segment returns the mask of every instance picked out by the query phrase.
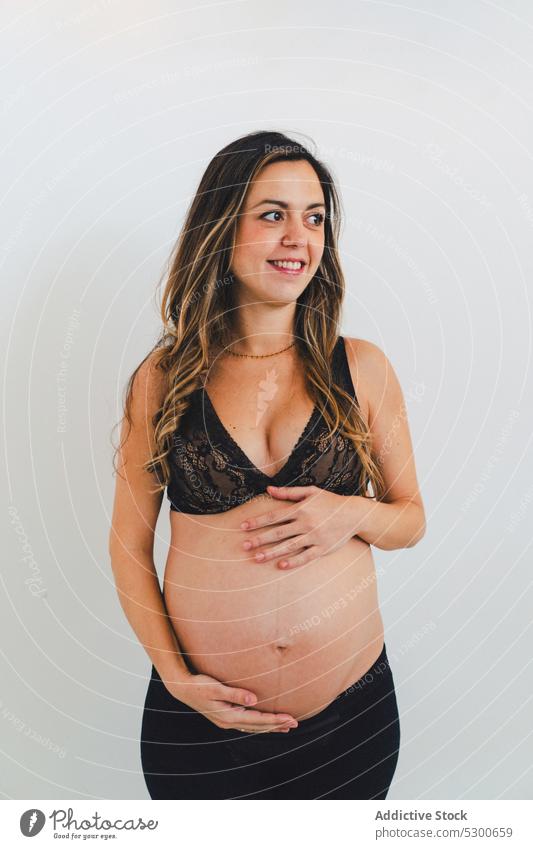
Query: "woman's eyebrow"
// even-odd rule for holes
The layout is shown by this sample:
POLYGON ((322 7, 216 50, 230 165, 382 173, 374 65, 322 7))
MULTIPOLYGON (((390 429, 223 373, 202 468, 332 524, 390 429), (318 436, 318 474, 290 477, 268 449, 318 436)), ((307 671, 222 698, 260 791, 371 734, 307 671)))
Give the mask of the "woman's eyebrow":
MULTIPOLYGON (((251 209, 254 209, 258 206, 265 204, 273 204, 278 205, 285 209, 289 209, 289 204, 283 201, 274 199, 263 199, 253 206, 251 209)), ((324 202, 310 203, 305 209, 306 211, 313 208, 320 207, 325 207, 324 202)))

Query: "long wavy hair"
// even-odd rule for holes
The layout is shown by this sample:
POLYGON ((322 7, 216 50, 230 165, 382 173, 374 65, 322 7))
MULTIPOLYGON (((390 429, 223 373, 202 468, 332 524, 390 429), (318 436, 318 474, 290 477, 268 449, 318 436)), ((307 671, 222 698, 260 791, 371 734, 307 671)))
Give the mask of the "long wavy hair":
MULTIPOLYGON (((170 256, 161 306, 162 330, 158 340, 130 377, 125 390, 124 417, 131 429, 131 399, 136 374, 148 357, 153 356, 153 365, 163 373, 164 401, 152 420, 154 449, 142 468, 154 474, 157 482, 153 492, 164 490, 170 479, 169 455, 173 448, 173 438, 190 404, 191 394, 202 386, 213 360, 214 351, 223 349, 233 341, 232 318, 235 309, 234 290, 237 283, 231 269, 236 230, 250 184, 264 167, 274 162, 307 160, 315 170, 323 191, 325 202, 325 245, 319 267, 296 304, 293 330, 297 352, 305 367, 307 391, 320 410, 332 435, 337 430, 352 442, 361 460, 360 491, 367 496, 368 484, 372 486, 372 496, 380 501, 385 491, 381 472, 372 455, 371 434, 354 399, 335 382, 331 369, 332 353, 336 342, 345 286, 337 249, 341 220, 341 202, 330 171, 304 146, 280 132, 261 131, 248 134, 228 144, 215 155, 208 165, 187 211, 185 222, 170 256)), ((114 458, 128 437, 125 432, 124 439, 115 451, 114 458)))

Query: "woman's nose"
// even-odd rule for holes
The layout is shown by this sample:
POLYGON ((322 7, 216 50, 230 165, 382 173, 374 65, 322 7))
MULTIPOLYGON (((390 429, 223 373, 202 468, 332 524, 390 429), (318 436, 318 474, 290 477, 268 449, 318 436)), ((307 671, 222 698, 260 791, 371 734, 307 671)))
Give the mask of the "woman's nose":
POLYGON ((282 240, 283 244, 288 244, 301 246, 305 245, 305 235, 301 229, 298 225, 293 225, 288 227, 284 235, 282 240))

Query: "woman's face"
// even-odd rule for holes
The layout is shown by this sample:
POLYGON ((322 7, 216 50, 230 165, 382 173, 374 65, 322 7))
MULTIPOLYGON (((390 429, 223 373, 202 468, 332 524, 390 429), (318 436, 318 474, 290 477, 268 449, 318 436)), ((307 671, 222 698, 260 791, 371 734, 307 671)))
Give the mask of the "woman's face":
POLYGON ((277 162, 264 167, 250 186, 238 223, 232 266, 232 270, 252 301, 294 301, 300 296, 317 270, 324 250, 325 216, 324 195, 316 172, 306 160, 286 162, 277 162), (279 265, 284 260, 291 262, 284 268, 279 265), (295 267, 294 260, 304 264, 295 267))

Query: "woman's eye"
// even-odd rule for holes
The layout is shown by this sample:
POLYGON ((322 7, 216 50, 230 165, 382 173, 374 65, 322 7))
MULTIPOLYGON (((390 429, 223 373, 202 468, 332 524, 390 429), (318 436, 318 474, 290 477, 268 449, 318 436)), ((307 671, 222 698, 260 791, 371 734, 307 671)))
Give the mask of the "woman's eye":
MULTIPOLYGON (((324 220, 324 215, 321 213, 313 213, 310 217, 311 218, 319 219, 315 223, 316 226, 320 226, 324 220)), ((265 213, 261 215, 261 218, 268 220, 273 220, 271 219, 267 219, 267 216, 276 215, 282 216, 282 212, 278 210, 274 210, 265 213)))
POLYGON ((281 215, 282 213, 278 210, 274 210, 263 214, 261 217, 266 219, 266 216, 271 215, 281 215))

